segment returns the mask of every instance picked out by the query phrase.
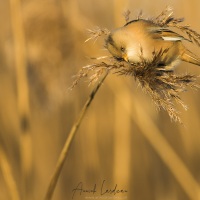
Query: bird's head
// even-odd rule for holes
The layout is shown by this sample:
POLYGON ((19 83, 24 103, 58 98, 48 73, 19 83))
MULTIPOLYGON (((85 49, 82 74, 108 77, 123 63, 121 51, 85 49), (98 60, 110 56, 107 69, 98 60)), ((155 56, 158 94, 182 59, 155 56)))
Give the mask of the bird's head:
POLYGON ((129 62, 128 55, 128 47, 130 43, 130 38, 129 34, 125 33, 127 32, 122 29, 124 28, 120 28, 110 33, 106 40, 106 46, 108 50, 116 59, 120 60, 124 60, 128 62, 129 62))

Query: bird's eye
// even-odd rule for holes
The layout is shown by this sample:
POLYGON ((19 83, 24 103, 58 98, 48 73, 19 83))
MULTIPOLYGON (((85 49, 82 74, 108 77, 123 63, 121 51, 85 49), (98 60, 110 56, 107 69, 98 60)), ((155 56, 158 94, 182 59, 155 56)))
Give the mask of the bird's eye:
POLYGON ((125 48, 123 47, 121 47, 121 51, 124 52, 125 50, 125 48))

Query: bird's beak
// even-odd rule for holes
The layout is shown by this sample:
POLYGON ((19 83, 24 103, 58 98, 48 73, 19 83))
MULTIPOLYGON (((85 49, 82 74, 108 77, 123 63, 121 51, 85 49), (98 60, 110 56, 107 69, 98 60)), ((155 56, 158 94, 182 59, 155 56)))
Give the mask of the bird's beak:
POLYGON ((129 62, 127 54, 123 54, 123 56, 122 56, 125 61, 128 62, 129 62))

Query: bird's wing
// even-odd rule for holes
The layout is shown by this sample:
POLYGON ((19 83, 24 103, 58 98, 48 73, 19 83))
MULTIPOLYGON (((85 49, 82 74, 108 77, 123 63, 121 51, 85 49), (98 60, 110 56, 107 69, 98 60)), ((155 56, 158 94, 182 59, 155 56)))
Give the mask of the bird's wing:
POLYGON ((181 35, 168 29, 159 27, 152 27, 154 28, 150 28, 149 31, 153 38, 154 39, 169 41, 175 41, 186 40, 191 41, 181 35))

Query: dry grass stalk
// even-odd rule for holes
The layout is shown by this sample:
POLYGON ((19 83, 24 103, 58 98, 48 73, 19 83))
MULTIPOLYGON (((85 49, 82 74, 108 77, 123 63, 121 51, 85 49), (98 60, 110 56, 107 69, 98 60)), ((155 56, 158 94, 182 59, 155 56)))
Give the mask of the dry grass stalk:
POLYGON ((19 140, 20 140, 19 149, 20 147, 21 167, 22 193, 22 198, 26 198, 26 189, 29 176, 31 172, 32 162, 32 156, 31 152, 32 144, 30 130, 30 109, 29 100, 30 102, 29 95, 29 83, 27 75, 27 66, 28 66, 26 58, 26 51, 27 53, 26 45, 24 28, 22 12, 22 0, 10 0, 10 5, 11 23, 13 39, 13 53, 15 61, 16 82, 17 94, 17 99, 19 118, 20 128, 21 134, 19 140))
POLYGON ((124 12, 123 15, 125 19, 125 20, 128 24, 129 21, 131 12, 128 10, 124 12))
MULTIPOLYGON (((162 108, 167 111, 170 117, 174 121, 182 122, 181 121, 179 114, 175 107, 175 103, 179 104, 187 111, 187 107, 181 99, 180 94, 185 91, 188 87, 194 89, 199 88, 199 86, 196 82, 197 77, 199 77, 195 75, 185 74, 182 75, 176 74, 172 68, 168 69, 160 66, 160 61, 162 56, 165 56, 168 50, 162 50, 162 49, 158 52, 152 52, 152 61, 145 60, 143 56, 142 46, 141 49, 141 54, 140 56, 142 61, 139 63, 129 63, 122 61, 117 60, 112 57, 108 57, 99 62, 99 58, 97 58, 97 62, 83 67, 76 76, 75 80, 71 88, 73 88, 82 78, 87 77, 89 81, 89 84, 96 82, 106 69, 111 73, 116 73, 122 75, 129 75, 134 77, 145 92, 150 95, 157 108, 160 110, 162 108)), ((152 22, 160 26, 167 27, 174 27, 184 32, 188 35, 190 41, 198 45, 200 44, 200 35, 196 32, 192 30, 189 26, 183 26, 178 24, 184 21, 182 20, 184 19, 174 18, 171 8, 167 7, 161 14, 154 18, 150 19, 152 22)), ((103 35, 108 35, 109 31, 104 32, 105 28, 101 31, 98 27, 96 34, 92 30, 92 35, 89 39, 96 39, 103 35)), ((129 20, 130 11, 124 14, 126 22, 129 20)), ((138 18, 141 18, 143 12, 140 12, 138 18)))
POLYGON ((92 91, 82 109, 77 119, 72 127, 66 140, 63 148, 58 159, 58 160, 55 171, 52 176, 49 186, 48 186, 46 194, 44 199, 47 200, 51 200, 57 183, 58 179, 65 161, 71 145, 77 131, 91 103, 99 89, 104 81, 108 74, 108 71, 106 71, 101 79, 96 86, 92 91))
POLYGON ((96 41, 100 36, 105 35, 107 35, 111 32, 109 30, 105 28, 104 29, 98 28, 100 27, 96 27, 92 30, 93 29, 88 29, 88 33, 92 36, 90 37, 86 40, 84 41, 87 42, 89 41, 92 40, 96 41))
POLYGON ((0 145, 0 168, 2 172, 2 174, 5 180, 6 184, 7 187, 9 192, 10 198, 10 199, 15 200, 20 200, 20 195, 18 189, 17 184, 14 177, 11 164, 10 163, 2 147, 0 145))

